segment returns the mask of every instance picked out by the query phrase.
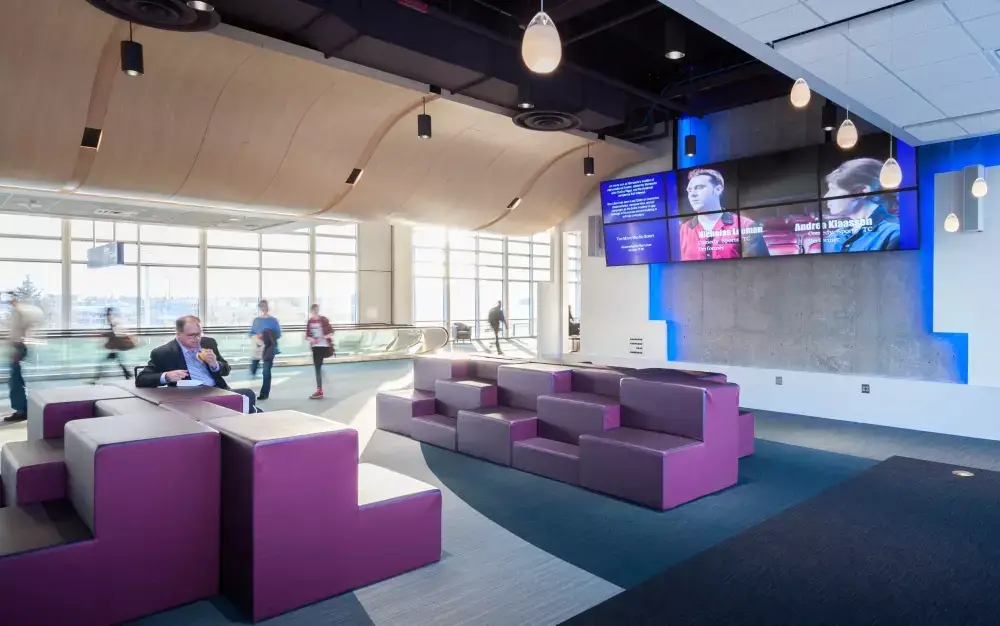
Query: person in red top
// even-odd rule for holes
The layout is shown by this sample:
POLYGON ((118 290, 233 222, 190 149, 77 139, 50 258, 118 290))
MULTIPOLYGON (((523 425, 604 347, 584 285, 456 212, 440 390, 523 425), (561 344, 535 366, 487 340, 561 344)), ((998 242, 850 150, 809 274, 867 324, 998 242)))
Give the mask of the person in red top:
POLYGON ((726 259, 756 256, 770 256, 762 235, 763 230, 753 220, 725 210, 721 205, 721 198, 725 188, 725 182, 720 172, 712 169, 698 168, 690 171, 688 175, 687 195, 690 208, 697 214, 683 223, 679 233, 681 261, 692 261, 714 259, 726 259), (742 255, 740 246, 741 233, 743 240, 742 255))
POLYGON ((317 388, 309 399, 322 399, 324 396, 322 370, 324 359, 334 355, 333 340, 333 329, 328 319, 319 314, 319 304, 313 304, 311 308, 311 315, 307 322, 306 335, 312 352, 317 388))

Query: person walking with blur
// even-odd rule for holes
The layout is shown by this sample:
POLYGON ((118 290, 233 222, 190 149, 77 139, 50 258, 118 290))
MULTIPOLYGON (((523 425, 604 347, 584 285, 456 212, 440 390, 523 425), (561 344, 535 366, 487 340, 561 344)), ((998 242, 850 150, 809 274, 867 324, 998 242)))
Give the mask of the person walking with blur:
POLYGON ((315 373, 317 389, 310 397, 310 399, 320 399, 324 398, 322 370, 324 359, 334 355, 333 340, 333 329, 328 319, 320 313, 320 306, 314 303, 311 307, 311 315, 307 322, 306 336, 311 348, 315 373))
POLYGON ((507 324, 502 306, 502 301, 497 301, 496 306, 489 310, 488 317, 488 322, 495 336, 495 344, 498 355, 503 355, 499 341, 500 329, 500 325, 503 324, 506 328, 507 324))
POLYGON ((251 376, 255 377, 261 363, 263 360, 262 383, 261 393, 257 400, 264 400, 268 398, 271 384, 272 367, 274 358, 278 351, 278 340, 281 336, 281 329, 278 320, 269 314, 269 305, 267 300, 261 300, 258 306, 260 315, 253 320, 249 334, 255 344, 253 357, 250 368, 251 376), (264 336, 269 333, 269 337, 264 336))
POLYGON ((27 419, 27 401, 25 383, 23 376, 22 365, 28 354, 26 342, 29 332, 40 323, 43 317, 42 311, 36 307, 20 302, 15 293, 9 292, 7 297, 11 310, 9 321, 10 372, 9 382, 11 406, 14 411, 12 415, 5 418, 3 422, 19 422, 27 419))
MULTIPOLYGON (((113 307, 107 307, 105 317, 107 329, 103 335, 105 339, 104 348, 107 352, 105 360, 116 362, 127 381, 133 377, 120 358, 120 352, 131 350, 136 346, 133 338, 122 331, 120 320, 115 317, 113 307)), ((102 376, 104 365, 99 363, 93 384, 97 383, 102 376)))

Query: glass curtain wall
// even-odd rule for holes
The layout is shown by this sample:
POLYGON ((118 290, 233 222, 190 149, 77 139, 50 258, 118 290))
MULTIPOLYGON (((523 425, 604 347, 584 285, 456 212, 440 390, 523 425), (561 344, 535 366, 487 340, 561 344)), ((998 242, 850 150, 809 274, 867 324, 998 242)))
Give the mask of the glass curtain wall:
MULTIPOLYGON (((332 323, 356 323, 357 277, 357 233, 355 224, 321 226, 287 234, 259 234, 247 232, 19 215, 0 218, 0 291, 14 291, 23 300, 41 308, 44 314, 42 329, 97 329, 103 327, 106 307, 114 307, 127 327, 135 328, 169 328, 177 317, 187 314, 199 314, 207 326, 248 326, 256 313, 256 305, 261 297, 268 299, 273 313, 288 324, 304 324, 312 298, 321 303, 332 323), (87 252, 92 246, 119 240, 125 244, 125 265, 105 268, 87 268, 87 252)), ((1 307, 0 318, 9 314, 9 308, 1 307)))
POLYGON ((568 305, 572 308, 573 317, 578 320, 582 309, 581 298, 581 285, 582 239, 581 232, 566 232, 564 235, 566 251, 566 296, 568 305))
POLYGON ((498 301, 503 303, 508 322, 507 337, 534 337, 537 326, 536 301, 538 283, 551 281, 551 246, 549 234, 543 233, 530 237, 505 237, 487 234, 416 227, 413 232, 414 320, 416 324, 438 324, 450 327, 459 323, 470 326, 474 338, 487 338, 491 333, 488 324, 488 312, 498 301))

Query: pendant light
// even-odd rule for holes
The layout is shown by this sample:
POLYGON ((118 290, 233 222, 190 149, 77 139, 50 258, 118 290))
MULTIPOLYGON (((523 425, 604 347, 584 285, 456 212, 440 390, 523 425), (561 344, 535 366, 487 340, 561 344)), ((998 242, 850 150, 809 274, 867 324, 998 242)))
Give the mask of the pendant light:
POLYGON ((947 216, 944 221, 944 230, 949 233, 955 233, 959 230, 960 226, 959 218, 957 216, 954 212, 950 212, 947 216))
POLYGON ((426 97, 423 100, 423 112, 418 115, 418 139, 430 139, 432 136, 432 119, 430 115, 426 114, 426 97))
POLYGON ((561 42, 558 31, 553 21, 544 11, 544 0, 540 2, 540 10, 529 23, 525 31, 522 41, 521 52, 523 61, 530 71, 539 74, 550 74, 559 66, 562 56, 561 42))
POLYGON ((129 21, 129 40, 120 42, 120 59, 121 71, 129 76, 140 76, 144 74, 143 52, 143 48, 140 43, 133 41, 133 35, 132 31, 133 25, 129 21))
POLYGON ((809 104, 811 97, 811 91, 807 83, 804 78, 798 78, 793 85, 790 95, 790 99, 793 106, 797 108, 804 108, 809 104))
POLYGON ((858 131, 854 123, 849 117, 849 109, 846 118, 839 128, 837 133, 836 140, 838 145, 841 149, 848 150, 854 147, 857 143, 859 138, 858 131))
POLYGON ((585 176, 590 177, 595 176, 595 160, 590 154, 590 145, 588 142, 587 149, 587 155, 584 159, 584 172, 585 176))
POLYGON ((982 177, 978 177, 973 183, 971 187, 971 192, 974 197, 978 198, 982 198, 986 196, 988 192, 988 186, 986 180, 982 177))
POLYGON ((822 109, 822 127, 824 131, 831 132, 836 128, 837 110, 836 104, 831 100, 827 99, 822 109))
MULTIPOLYGON (((895 140, 892 132, 890 132, 890 146, 889 157, 884 163, 879 176, 879 182, 884 189, 895 189, 899 187, 902 182, 903 177, 903 173, 899 164, 893 155, 893 151, 895 140)), ((894 67, 892 42, 894 41, 894 21, 895 15, 893 15, 891 24, 890 39, 890 67, 894 67)), ((894 130, 892 123, 890 130, 894 130)))

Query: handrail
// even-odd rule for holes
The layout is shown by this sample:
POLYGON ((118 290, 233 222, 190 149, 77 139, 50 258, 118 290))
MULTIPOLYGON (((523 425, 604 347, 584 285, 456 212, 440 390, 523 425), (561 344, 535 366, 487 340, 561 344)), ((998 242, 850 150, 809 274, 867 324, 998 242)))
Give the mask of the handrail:
MULTIPOLYGON (((107 333, 107 328, 93 328, 91 329, 36 329, 31 332, 31 337, 42 339, 86 338, 100 338, 107 333)), ((373 324, 333 324, 332 328, 337 332, 361 330, 385 330, 408 329, 443 328, 436 326, 420 326, 400 324, 373 324)), ((207 336, 226 334, 249 334, 251 326, 203 326, 203 334, 207 336)), ((126 330, 127 334, 139 336, 150 336, 172 334, 176 331, 172 326, 162 326, 160 327, 144 327, 126 330)), ((306 324, 295 324, 293 325, 282 325, 282 333, 295 332, 305 332, 306 324)), ((3 328, 0 332, 0 337, 6 338, 10 332, 3 328)))

